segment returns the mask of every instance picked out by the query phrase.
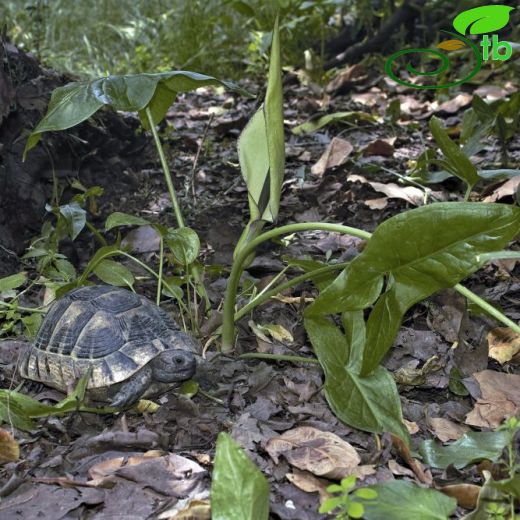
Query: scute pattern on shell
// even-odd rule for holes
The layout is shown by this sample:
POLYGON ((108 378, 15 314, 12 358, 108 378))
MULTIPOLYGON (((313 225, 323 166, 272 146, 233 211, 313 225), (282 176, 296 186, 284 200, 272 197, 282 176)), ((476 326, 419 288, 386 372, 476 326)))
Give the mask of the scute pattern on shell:
POLYGON ((45 383, 61 390, 66 390, 68 385, 84 374, 88 367, 92 365, 92 373, 87 388, 99 388, 126 380, 167 347, 161 340, 165 340, 180 330, 174 320, 147 299, 124 289, 108 286, 87 286, 72 291, 52 305, 39 331, 34 344, 21 369, 22 376, 45 383))

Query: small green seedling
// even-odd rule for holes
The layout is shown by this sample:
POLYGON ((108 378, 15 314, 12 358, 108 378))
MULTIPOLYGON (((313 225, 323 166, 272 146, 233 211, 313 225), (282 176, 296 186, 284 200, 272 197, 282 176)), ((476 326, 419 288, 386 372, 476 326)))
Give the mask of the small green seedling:
POLYGON ((350 475, 349 477, 343 478, 339 484, 334 484, 327 487, 327 491, 335 495, 324 502, 319 509, 319 513, 330 513, 336 510, 336 520, 345 520, 362 518, 364 513, 364 505, 355 498, 360 498, 366 500, 370 500, 375 499, 378 495, 376 491, 368 488, 361 488, 354 490, 356 479, 355 475, 350 475))

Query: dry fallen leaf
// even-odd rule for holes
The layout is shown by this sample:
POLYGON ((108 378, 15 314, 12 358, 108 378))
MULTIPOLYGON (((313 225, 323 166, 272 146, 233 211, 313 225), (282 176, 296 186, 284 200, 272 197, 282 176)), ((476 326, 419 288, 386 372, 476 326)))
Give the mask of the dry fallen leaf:
POLYGON ((363 151, 363 156, 375 156, 392 157, 394 153, 394 148, 393 143, 388 142, 388 140, 381 139, 377 139, 367 145, 363 151))
POLYGON ((363 203, 368 207, 373 210, 380 210, 385 208, 388 204, 388 199, 386 198, 378 198, 376 199, 372 199, 364 200, 363 203))
POLYGON ((123 239, 121 243, 122 247, 128 247, 133 252, 143 253, 159 251, 160 247, 160 235, 152 226, 144 225, 131 230, 123 239))
MULTIPOLYGON (((416 206, 420 206, 424 204, 425 198, 425 192, 417 187, 411 186, 401 186, 395 183, 382 183, 373 181, 369 181, 363 176, 353 174, 348 176, 347 181, 354 182, 359 182, 369 184, 374 190, 385 194, 389 198, 397 198, 402 199, 416 206)), ((381 209, 381 205, 385 199, 378 199, 365 200, 366 205, 374 209, 381 209)), ((432 192, 431 195, 437 200, 443 200, 447 197, 441 192, 432 192)), ((386 206, 386 202, 383 206, 386 206)))
POLYGON ((203 481, 207 473, 200 465, 191 460, 173 453, 163 455, 158 451, 152 451, 143 455, 127 457, 119 457, 96 464, 90 468, 88 472, 91 480, 87 483, 100 486, 106 481, 113 482, 115 477, 138 483, 143 487, 148 488, 163 495, 188 498, 199 498, 199 494, 204 490, 203 481))
POLYGON ((396 451, 412 470, 419 481, 422 483, 430 485, 433 481, 430 471, 426 470, 425 469, 421 462, 413 458, 409 446, 399 437, 393 434, 391 434, 392 443, 393 447, 396 451))
POLYGON ((211 520, 211 509, 209 500, 191 500, 187 506, 173 515, 174 516, 168 516, 168 520, 211 520))
POLYGON ((330 485, 330 481, 318 478, 308 471, 303 471, 295 468, 292 473, 286 474, 286 478, 294 485, 305 492, 318 492, 320 497, 320 504, 322 502, 331 496, 325 489, 330 485))
POLYGON ((456 499, 459 506, 468 509, 474 509, 476 506, 478 497, 481 487, 473 484, 455 484, 442 487, 438 489, 445 494, 456 499))
POLYGON ((510 196, 515 194, 520 184, 520 176, 516 176, 511 178, 497 188, 489 195, 484 198, 482 202, 495 202, 505 197, 510 196))
POLYGON ((516 333, 507 327, 498 327, 493 329, 487 334, 487 338, 489 349, 489 356, 502 364, 511 361, 520 351, 520 335, 516 333))
POLYGON ((518 414, 520 410, 520 375, 502 373, 490 370, 485 370, 472 375, 480 385, 481 397, 478 398, 474 408, 466 417, 466 424, 473 426, 495 429, 506 419, 518 414))
POLYGON ((391 459, 388 462, 388 468, 392 473, 394 475, 401 476, 405 476, 409 477, 414 478, 415 476, 414 472, 410 469, 398 464, 395 460, 391 459))
POLYGON ((325 90, 327 93, 331 93, 345 86, 351 82, 355 79, 359 79, 361 77, 365 74, 365 67, 360 64, 354 64, 336 73, 336 76, 330 81, 325 90))
POLYGON ((361 461, 357 452, 350 444, 331 432, 325 432, 312 427, 303 426, 287 431, 279 437, 271 438, 266 445, 266 450, 274 461, 278 463, 279 457, 283 455, 291 465, 303 470, 307 470, 316 475, 338 480, 352 473, 361 461))
POLYGON ((436 418, 426 417, 426 423, 432 432, 440 441, 445 442, 452 440, 456 440, 462 437, 467 432, 471 429, 463 425, 457 424, 445 418, 436 418))
POLYGON ((354 148, 351 143, 343 139, 334 137, 318 161, 311 169, 312 174, 322 176, 326 170, 339 166, 345 163, 352 152, 353 152, 354 148))
POLYGON ((473 96, 468 93, 461 93, 453 98, 437 106, 435 102, 432 104, 432 108, 436 113, 443 112, 450 114, 457 113, 460 109, 465 107, 471 103, 473 96))
POLYGON ((12 462, 18 460, 20 456, 20 451, 19 446, 15 439, 9 432, 5 430, 0 428, 0 463, 8 462, 12 462))

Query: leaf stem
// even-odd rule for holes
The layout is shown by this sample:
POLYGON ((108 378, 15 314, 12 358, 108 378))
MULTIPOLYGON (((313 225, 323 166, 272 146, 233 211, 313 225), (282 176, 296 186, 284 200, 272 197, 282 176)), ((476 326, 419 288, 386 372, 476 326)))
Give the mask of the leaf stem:
POLYGON ((159 156, 165 179, 167 185, 173 208, 177 222, 178 227, 181 228, 185 227, 183 218, 178 201, 170 172, 162 146, 153 119, 149 106, 146 106, 145 110, 148 121, 154 140, 157 151, 159 156))
POLYGON ((493 306, 477 295, 465 287, 457 283, 454 287, 459 293, 467 298, 476 304, 480 307, 486 312, 513 330, 515 333, 520 334, 520 326, 508 318, 501 312, 493 306))
POLYGON ((297 285, 305 281, 333 271, 345 268, 350 263, 348 262, 341 263, 330 265, 302 274, 277 286, 270 290, 261 293, 234 314, 234 321, 237 321, 256 307, 278 294, 289 288, 297 285))
POLYGON ((250 254, 262 243, 270 239, 278 236, 302 231, 321 230, 353 235, 363 239, 369 239, 371 234, 365 231, 347 226, 329 223, 312 222, 306 223, 291 224, 273 229, 263 233, 254 239, 237 252, 238 253, 233 263, 226 290, 223 309, 222 342, 222 352, 227 353, 233 351, 235 338, 234 319, 236 301, 236 297, 241 275, 243 271, 243 264, 250 254))
POLYGON ((10 308, 14 308, 21 311, 26 312, 42 314, 44 314, 48 311, 41 308, 30 308, 16 305, 8 302, 0 301, 0 306, 2 306, 10 308))

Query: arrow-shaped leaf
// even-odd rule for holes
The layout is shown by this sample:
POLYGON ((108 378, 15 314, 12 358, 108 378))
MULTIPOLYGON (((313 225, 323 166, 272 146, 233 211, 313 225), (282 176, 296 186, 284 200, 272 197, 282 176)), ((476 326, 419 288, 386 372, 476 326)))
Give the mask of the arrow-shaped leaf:
POLYGON ((85 121, 104 105, 110 106, 116 110, 139 112, 143 125, 148 129, 148 122, 143 110, 149 105, 154 123, 160 122, 175 99, 178 92, 190 91, 203 86, 219 86, 248 95, 248 93, 233 83, 198 73, 186 71, 171 71, 162 73, 148 74, 114 75, 93 80, 70 83, 53 91, 47 113, 30 135, 24 151, 24 160, 28 151, 37 144, 43 132, 64 130, 85 121))
POLYGON ((238 143, 238 151, 242 174, 247 185, 250 211, 250 221, 237 245, 236 252, 256 236, 261 230, 265 221, 272 222, 277 218, 284 172, 285 160, 283 117, 283 103, 279 32, 277 19, 274 30, 271 50, 268 85, 264 102, 252 118, 240 136, 238 143))

